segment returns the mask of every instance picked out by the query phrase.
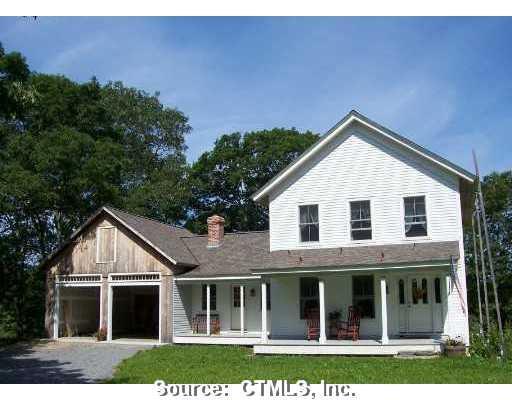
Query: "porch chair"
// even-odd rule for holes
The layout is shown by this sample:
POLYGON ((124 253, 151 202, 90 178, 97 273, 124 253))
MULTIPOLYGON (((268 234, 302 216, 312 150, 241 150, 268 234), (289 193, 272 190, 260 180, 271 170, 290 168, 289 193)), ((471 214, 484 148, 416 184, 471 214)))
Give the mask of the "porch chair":
MULTIPOLYGON (((198 334, 196 333, 205 334, 207 331, 207 317, 205 313, 197 313, 192 319, 192 329, 193 333, 198 334)), ((210 334, 216 335, 220 333, 220 319, 218 314, 212 314, 210 317, 210 334)))
POLYGON ((306 317, 306 321, 307 333, 306 331, 307 340, 317 340, 320 335, 320 316, 319 309, 315 308, 310 309, 306 317))
POLYGON ((356 307, 352 306, 349 306, 348 313, 348 320, 338 322, 337 331, 337 339, 351 339, 355 341, 359 339, 360 318, 360 314, 356 307))

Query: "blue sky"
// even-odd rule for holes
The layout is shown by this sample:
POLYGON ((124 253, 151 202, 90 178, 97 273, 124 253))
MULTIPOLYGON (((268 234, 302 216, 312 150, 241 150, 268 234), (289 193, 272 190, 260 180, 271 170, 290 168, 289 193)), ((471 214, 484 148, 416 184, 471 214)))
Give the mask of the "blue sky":
POLYGON ((193 131, 187 139, 188 159, 192 161, 211 147, 219 134, 276 127, 291 127, 323 133, 353 108, 384 125, 472 171, 471 148, 476 148, 483 173, 512 168, 512 19, 502 18, 58 18, 42 17, 36 20, 19 18, 0 18, 0 39, 7 51, 17 50, 24 53, 33 71, 64 74, 82 82, 95 75, 100 81, 119 80, 150 92, 159 90, 163 103, 180 109, 189 117, 193 131))

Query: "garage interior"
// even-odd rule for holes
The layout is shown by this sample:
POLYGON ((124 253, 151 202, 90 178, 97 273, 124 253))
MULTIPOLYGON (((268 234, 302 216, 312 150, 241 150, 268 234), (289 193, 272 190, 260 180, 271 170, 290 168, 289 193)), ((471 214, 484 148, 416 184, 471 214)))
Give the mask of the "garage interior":
POLYGON ((92 336, 98 331, 100 318, 100 287, 61 287, 60 292, 59 323, 59 337, 77 337, 92 336))
POLYGON ((119 286, 112 288, 113 297, 112 300, 112 339, 159 339, 159 286, 119 286))

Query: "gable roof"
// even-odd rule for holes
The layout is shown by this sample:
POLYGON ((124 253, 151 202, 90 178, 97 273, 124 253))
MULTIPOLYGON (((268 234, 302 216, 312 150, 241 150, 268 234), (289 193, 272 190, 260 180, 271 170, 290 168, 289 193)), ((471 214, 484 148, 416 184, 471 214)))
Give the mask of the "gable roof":
POLYGON ((42 261, 41 267, 45 267, 52 260, 66 248, 73 243, 76 238, 103 213, 108 215, 146 243, 166 259, 175 265, 195 266, 199 264, 196 259, 188 249, 181 239, 182 237, 193 236, 193 234, 186 229, 175 226, 162 223, 152 219, 128 213, 118 209, 108 206, 104 206, 99 209, 78 228, 73 233, 68 240, 42 261))
POLYGON ((382 135, 388 138, 402 146, 427 159, 465 180, 472 183, 476 177, 472 173, 406 138, 391 130, 373 121, 367 117, 352 109, 349 113, 300 156, 285 168, 261 188, 253 194, 252 199, 256 201, 260 200, 270 192, 276 185, 284 180, 288 176, 299 168, 311 157, 326 145, 346 127, 356 121, 368 127, 377 133, 382 135))
POLYGON ((175 264, 195 265, 199 264, 196 259, 180 238, 194 236, 191 232, 184 228, 166 224, 160 222, 146 217, 134 215, 111 207, 105 207, 106 211, 123 222, 125 226, 175 264))

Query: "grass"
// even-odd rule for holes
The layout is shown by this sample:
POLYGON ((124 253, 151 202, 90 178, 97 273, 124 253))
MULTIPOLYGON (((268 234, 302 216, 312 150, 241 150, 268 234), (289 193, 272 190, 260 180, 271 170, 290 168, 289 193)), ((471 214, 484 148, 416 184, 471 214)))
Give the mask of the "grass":
POLYGON ((458 359, 442 357, 434 359, 398 359, 386 357, 294 356, 254 356, 249 348, 229 346, 213 346, 182 345, 178 346, 165 346, 140 352, 131 358, 123 361, 118 367, 114 376, 108 383, 152 383, 160 378, 168 383, 239 383, 243 380, 267 379, 271 380, 284 379, 293 382, 303 378, 310 383, 319 383, 322 378, 329 383, 512 383, 512 362, 502 362, 472 357, 458 359))

